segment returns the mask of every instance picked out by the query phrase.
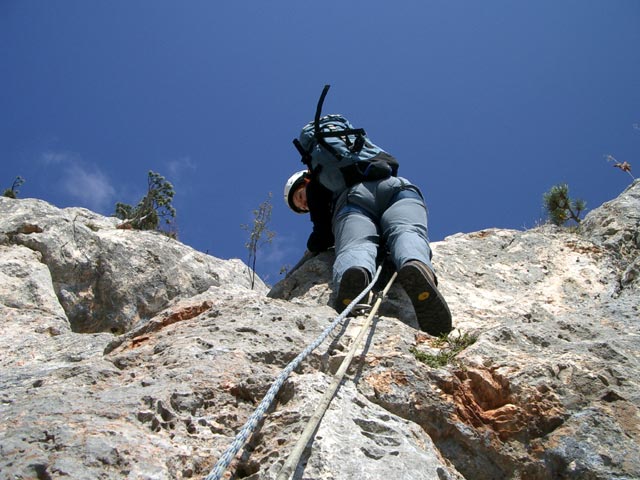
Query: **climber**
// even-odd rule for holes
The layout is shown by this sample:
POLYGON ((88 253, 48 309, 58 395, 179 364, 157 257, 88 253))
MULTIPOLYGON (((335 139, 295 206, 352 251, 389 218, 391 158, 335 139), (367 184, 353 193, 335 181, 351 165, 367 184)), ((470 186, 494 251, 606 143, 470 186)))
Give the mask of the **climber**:
POLYGON ((382 240, 398 273, 398 280, 411 299, 421 330, 435 336, 448 333, 451 329, 451 315, 445 299, 436 287, 437 283, 431 262, 431 251, 427 236, 427 210, 419 189, 403 178, 391 176, 387 178, 356 183, 337 195, 320 183, 316 177, 306 169, 293 174, 286 183, 284 191, 286 204, 296 213, 309 213, 313 227, 307 242, 308 252, 317 253, 335 246, 336 256, 333 269, 333 285, 339 285, 337 296, 336 309, 339 313, 367 286, 376 268, 376 260, 382 240))
POLYGON ((293 142, 307 168, 292 175, 285 184, 284 194, 287 205, 297 213, 310 213, 313 229, 307 243, 308 251, 315 253, 326 250, 335 244, 335 260, 333 268, 333 284, 338 286, 336 309, 340 312, 368 285, 376 268, 377 255, 387 250, 398 273, 398 280, 410 297, 421 329, 432 335, 447 334, 451 329, 451 315, 446 301, 436 287, 437 281, 431 262, 431 252, 427 235, 427 211, 421 191, 405 179, 397 176, 399 165, 395 158, 371 142, 363 128, 355 128, 341 115, 321 115, 322 107, 330 86, 325 85, 317 105, 314 120, 303 127, 301 134, 293 142))

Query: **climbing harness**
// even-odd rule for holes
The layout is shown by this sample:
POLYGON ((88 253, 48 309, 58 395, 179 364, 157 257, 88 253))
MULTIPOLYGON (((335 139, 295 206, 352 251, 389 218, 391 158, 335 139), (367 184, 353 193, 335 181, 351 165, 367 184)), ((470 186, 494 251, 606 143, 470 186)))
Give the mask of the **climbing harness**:
POLYGON ((337 326, 341 324, 355 306, 357 306, 361 301, 371 290, 377 281, 383 267, 379 267, 370 283, 320 335, 309 345, 293 360, 287 365, 276 379, 258 406, 238 433, 232 443, 223 454, 210 472, 203 480, 219 480, 226 470, 235 456, 245 444, 248 439, 255 431, 260 421, 270 406, 279 390, 291 372, 316 348, 320 345, 337 326))
POLYGON ((309 420, 300 438, 276 478, 276 480, 288 480, 294 472, 302 456, 307 445, 311 439, 338 389, 354 356, 371 324, 373 319, 376 314, 379 307, 392 285, 397 276, 397 272, 395 272, 383 290, 379 295, 359 333, 353 342, 347 355, 344 359, 331 384, 325 393, 311 418, 309 420))

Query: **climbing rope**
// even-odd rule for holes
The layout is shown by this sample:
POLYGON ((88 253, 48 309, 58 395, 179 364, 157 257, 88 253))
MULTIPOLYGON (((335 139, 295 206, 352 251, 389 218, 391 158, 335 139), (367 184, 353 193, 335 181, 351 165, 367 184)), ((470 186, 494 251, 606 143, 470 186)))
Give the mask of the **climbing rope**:
POLYGON ((260 421, 270 406, 279 390, 289 375, 314 349, 318 347, 337 326, 341 324, 351 311, 371 290, 378 279, 382 268, 379 267, 370 283, 345 309, 314 341, 293 360, 287 365, 276 379, 258 406, 238 433, 232 443, 220 458, 211 471, 205 478, 205 480, 219 480, 228 467, 235 456, 245 444, 250 435, 254 433, 260 421))
POLYGON ((380 305, 391 287, 397 276, 396 271, 378 297, 365 322, 362 326, 347 355, 343 360, 339 369, 336 373, 332 382, 328 389, 323 396, 313 415, 309 420, 300 438, 276 478, 276 480, 288 480, 294 472, 308 443, 313 436, 329 405, 340 385, 352 360, 372 322, 373 317, 375 316, 380 305))

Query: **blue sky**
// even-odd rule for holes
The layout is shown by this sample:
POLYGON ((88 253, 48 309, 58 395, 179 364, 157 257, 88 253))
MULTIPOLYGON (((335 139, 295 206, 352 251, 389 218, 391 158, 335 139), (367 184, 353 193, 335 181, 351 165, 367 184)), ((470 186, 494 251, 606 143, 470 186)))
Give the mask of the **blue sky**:
POLYGON ((145 192, 147 171, 159 172, 175 185, 178 235, 182 242, 221 258, 246 258, 246 233, 240 226, 252 221, 252 211, 273 191, 273 210, 270 228, 277 234, 272 244, 259 250, 257 272, 270 283, 278 282, 280 266, 295 264, 303 252, 310 225, 307 217, 290 213, 282 201, 283 181, 302 166, 290 141, 311 118, 324 83, 332 84, 324 113, 342 113, 400 161, 400 173, 421 187, 430 207, 430 237, 435 242, 451 234, 495 227, 523 229, 535 226, 543 217, 541 195, 556 183, 569 183, 571 195, 585 200, 591 209, 618 195, 632 179, 605 160, 606 154, 630 163, 640 173, 640 3, 636 0, 514 0, 306 1, 235 1, 231 2, 144 0, 0 0, 0 187, 7 188, 18 174, 26 179, 19 196, 41 198, 61 207, 83 206, 109 216, 118 201, 135 204, 145 192))

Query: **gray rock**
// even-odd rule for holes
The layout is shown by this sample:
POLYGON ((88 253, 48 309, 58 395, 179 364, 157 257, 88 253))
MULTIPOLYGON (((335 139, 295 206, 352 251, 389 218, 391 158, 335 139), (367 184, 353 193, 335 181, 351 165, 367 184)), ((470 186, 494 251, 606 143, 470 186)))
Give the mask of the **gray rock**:
POLYGON ((636 179, 619 197, 590 212, 581 223, 580 229, 582 234, 593 242, 611 249, 623 255, 627 254, 633 256, 633 252, 640 248, 640 179, 636 179))
MULTIPOLYGON (((24 246, 41 254, 42 262, 48 267, 56 294, 74 331, 84 333, 107 331, 122 333, 138 323, 148 320, 168 305, 174 298, 194 295, 207 290, 209 286, 236 283, 247 286, 250 282, 246 266, 238 260, 223 261, 196 251, 158 232, 116 229, 120 220, 104 217, 82 208, 58 209, 42 201, 32 199, 14 200, 2 197, 0 201, 1 231, 6 244, 24 246)), ((257 289, 264 290, 266 286, 258 279, 257 289)))
MULTIPOLYGON (((251 290, 242 263, 211 258, 155 233, 117 230, 114 221, 81 209, 60 210, 41 201, 0 199, 0 348, 0 468, 3 478, 108 478, 155 479, 203 478, 229 445, 283 369, 335 319, 330 282, 331 252, 312 258, 265 295, 266 288, 251 290)), ((359 351, 293 477, 299 479, 367 478, 580 479, 640 478, 639 446, 640 432, 638 248, 636 243, 639 186, 638 181, 618 198, 591 212, 578 233, 548 226, 526 231, 492 229, 455 235, 433 245, 440 286, 450 305, 457 329, 446 342, 419 332, 403 290, 395 285, 359 351)), ((275 479, 365 320, 357 316, 337 328, 287 379, 263 421, 230 467, 236 478, 275 479)))

